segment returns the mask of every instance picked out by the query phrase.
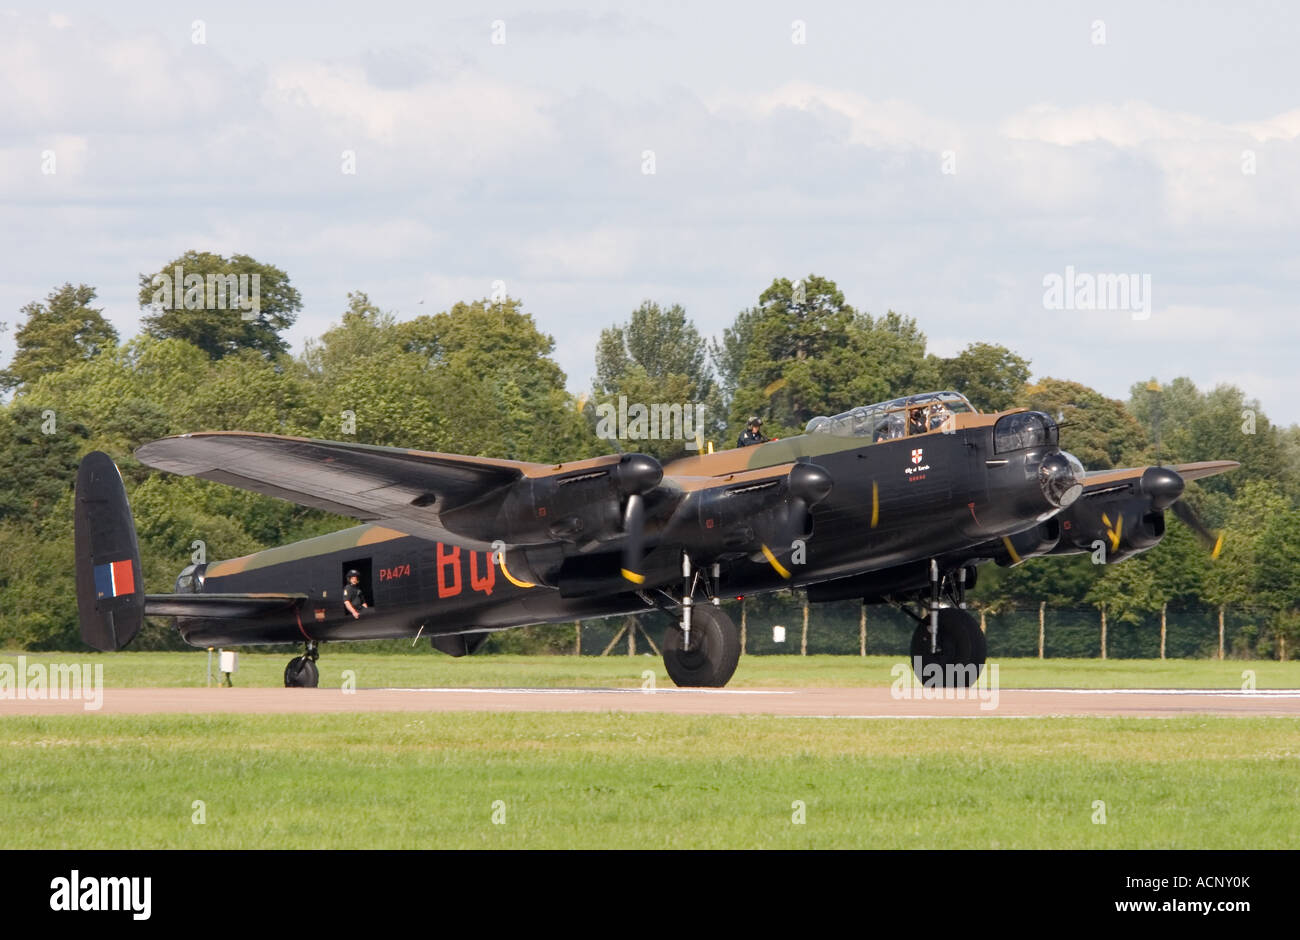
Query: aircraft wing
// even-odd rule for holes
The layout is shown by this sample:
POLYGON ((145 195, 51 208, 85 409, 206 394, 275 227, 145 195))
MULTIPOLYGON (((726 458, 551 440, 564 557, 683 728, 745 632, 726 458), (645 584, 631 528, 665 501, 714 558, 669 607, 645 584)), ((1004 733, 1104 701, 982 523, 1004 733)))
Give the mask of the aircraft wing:
POLYGON ((360 520, 377 522, 411 534, 444 539, 449 531, 441 520, 445 512, 505 494, 510 485, 525 478, 543 477, 600 463, 608 457, 561 466, 246 432, 202 432, 165 438, 142 445, 135 454, 146 466, 182 475, 199 477, 360 520))
MULTIPOLYGON (((1083 482, 1085 496, 1094 496, 1131 486, 1139 482, 1148 467, 1138 467, 1088 472, 1083 482)), ((1184 481, 1193 480, 1214 475, 1232 470, 1240 466, 1239 462, 1228 460, 1219 460, 1169 465, 1184 481)))

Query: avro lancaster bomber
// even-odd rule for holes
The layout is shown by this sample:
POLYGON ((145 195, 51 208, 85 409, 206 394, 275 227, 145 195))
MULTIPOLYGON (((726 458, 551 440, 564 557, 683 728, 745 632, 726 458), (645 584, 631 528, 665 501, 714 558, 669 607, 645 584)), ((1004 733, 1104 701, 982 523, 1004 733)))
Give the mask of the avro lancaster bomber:
POLYGON ((1089 472, 1058 444, 1058 424, 1046 413, 1022 409, 980 414, 960 393, 935 391, 813 419, 801 436, 666 462, 634 452, 552 465, 244 432, 203 432, 165 438, 141 446, 135 454, 146 466, 230 485, 357 519, 357 527, 237 558, 184 568, 170 594, 145 594, 134 527, 120 473, 107 455, 96 451, 83 458, 76 483, 76 565, 82 637, 93 648, 116 651, 131 641, 146 616, 172 616, 182 637, 192 645, 302 644, 285 671, 286 686, 316 686, 321 642, 427 636, 435 648, 455 656, 473 653, 493 630, 665 609, 675 617, 662 643, 666 671, 680 686, 725 686, 740 655, 738 629, 719 604, 722 598, 799 587, 815 602, 854 598, 898 606, 916 618, 912 662, 956 685, 973 683, 986 659, 985 638, 964 603, 982 564, 1016 565, 1033 556, 1092 553, 1109 565, 1157 545, 1171 507, 1203 537, 1214 540, 1180 500, 1185 482, 1237 467, 1226 460, 1089 472), (344 602, 347 581, 358 586, 364 606, 344 602))

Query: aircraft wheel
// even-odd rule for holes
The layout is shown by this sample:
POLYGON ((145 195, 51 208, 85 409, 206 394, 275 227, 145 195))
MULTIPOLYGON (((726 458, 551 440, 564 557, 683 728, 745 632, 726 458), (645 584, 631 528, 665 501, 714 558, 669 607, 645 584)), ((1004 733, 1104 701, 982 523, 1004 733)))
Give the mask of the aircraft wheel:
POLYGON ((965 611, 957 608, 942 608, 938 613, 938 650, 931 654, 928 619, 918 625, 911 642, 912 668, 924 685, 948 687, 966 687, 974 685, 982 671, 986 658, 986 640, 975 619, 965 611))
POLYGON ((980 628, 978 620, 966 611, 957 610, 962 616, 968 633, 971 639, 971 661, 976 667, 975 678, 981 674, 987 658, 987 647, 986 636, 980 628))
POLYGON ((727 614, 709 602, 692 607, 692 625, 689 650, 683 647, 684 631, 676 623, 666 630, 663 642, 664 665, 670 678, 678 687, 723 687, 729 681, 737 667, 740 654, 739 634, 735 624, 727 614))
POLYGON ((318 686, 319 675, 316 663, 306 656, 293 658, 286 667, 284 675, 285 688, 293 687, 314 688, 318 686))

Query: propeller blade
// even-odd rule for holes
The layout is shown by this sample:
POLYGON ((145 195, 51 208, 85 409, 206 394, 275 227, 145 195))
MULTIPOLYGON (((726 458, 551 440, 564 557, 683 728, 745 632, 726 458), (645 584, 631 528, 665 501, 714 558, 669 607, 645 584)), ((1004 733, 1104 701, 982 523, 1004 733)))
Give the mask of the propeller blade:
POLYGON ((791 570, 780 562, 780 558, 793 551, 795 540, 808 538, 811 533, 811 507, 825 499, 831 491, 833 482, 828 472, 820 466, 809 463, 800 463, 791 469, 788 479, 788 501, 772 546, 765 543, 760 544, 761 555, 783 579, 791 579, 791 570))
POLYGON ((1212 559, 1217 559, 1221 552, 1224 541, 1224 533, 1216 534, 1206 527, 1200 520, 1192 509, 1183 500, 1179 499, 1173 503, 1171 507, 1175 515, 1197 535, 1210 551, 1212 559))
POLYGON ((623 550, 621 574, 627 580, 638 585, 644 583, 645 577, 642 571, 644 516, 644 497, 637 493, 628 496, 623 523, 625 541, 623 550))

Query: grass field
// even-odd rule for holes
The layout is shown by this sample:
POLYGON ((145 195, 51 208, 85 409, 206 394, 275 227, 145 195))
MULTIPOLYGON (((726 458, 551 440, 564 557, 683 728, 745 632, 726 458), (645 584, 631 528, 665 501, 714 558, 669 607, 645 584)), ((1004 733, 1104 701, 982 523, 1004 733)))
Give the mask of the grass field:
POLYGON ((874 721, 610 714, 386 714, 310 716, 206 716, 11 718, 0 721, 0 825, 11 848, 279 848, 516 848, 803 847, 836 848, 1300 848, 1300 831, 1292 823, 1300 787, 1300 721, 1292 719, 1086 719, 874 721), (204 823, 195 823, 195 801, 203 801, 204 823), (801 800, 805 822, 794 822, 801 800))
MULTIPOLYGON (((1300 848, 1300 828, 1291 824, 1300 792, 1300 718, 870 720, 601 713, 428 713, 11 717, 0 719, 0 831, 10 848, 452 848, 822 847, 826 848, 1300 848)), ((647 668, 665 685, 660 661, 646 657, 492 657, 455 660, 427 655, 350 654, 342 647, 327 649, 321 684, 340 683, 342 669, 356 670, 358 686, 636 687, 647 668)), ((1258 688, 1300 688, 1300 662, 1009 660, 999 671, 1003 687, 1240 687, 1242 669, 1254 669, 1258 688)), ((733 686, 888 685, 893 658, 748 657, 742 663, 733 686)), ((199 653, 28 654, 28 661, 103 661, 108 686, 202 685, 207 656, 199 653)), ((240 686, 279 686, 286 654, 247 654, 235 679, 240 686)))
MULTIPOLYGON (((345 669, 354 672, 356 687, 639 687, 645 670, 654 671, 657 685, 671 686, 658 657, 494 656, 453 658, 425 653, 360 653, 343 644, 324 647, 320 661, 321 686, 341 686, 345 669)), ((1254 671, 1257 688, 1300 688, 1300 661, 1183 660, 1011 659, 998 661, 1000 686, 1009 688, 1242 688, 1244 670, 1254 671)), ((891 685, 891 668, 906 660, 902 657, 810 656, 744 656, 729 688, 832 686, 863 687, 891 685)), ((27 662, 103 662, 106 687, 151 687, 202 686, 206 683, 207 653, 199 652, 26 653, 27 662)), ((282 687, 284 667, 294 652, 241 654, 234 683, 247 687, 282 687)), ((0 663, 14 664, 19 653, 0 653, 0 663)))

